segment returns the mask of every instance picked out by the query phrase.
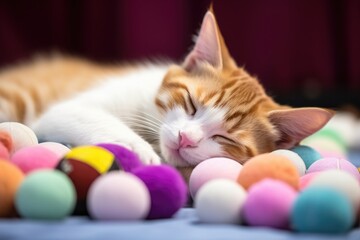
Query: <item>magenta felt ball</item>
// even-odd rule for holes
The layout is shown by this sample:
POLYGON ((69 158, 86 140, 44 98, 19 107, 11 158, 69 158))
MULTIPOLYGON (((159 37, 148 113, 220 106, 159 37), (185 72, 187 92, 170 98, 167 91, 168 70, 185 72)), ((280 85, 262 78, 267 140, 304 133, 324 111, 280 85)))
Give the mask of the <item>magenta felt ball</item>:
POLYGON ((105 175, 98 177, 92 184, 89 190, 87 198, 87 208, 92 218, 102 220, 137 220, 144 219, 148 214, 150 207, 150 195, 144 183, 134 175, 120 171, 113 171, 105 175))
POLYGON ((185 182, 183 178, 175 168, 165 165, 149 165, 142 167, 136 168, 132 173, 143 181, 147 187, 150 193, 151 199, 151 206, 150 211, 147 217, 149 219, 171 218, 180 208, 184 206, 187 200, 187 187, 185 182))
POLYGON ((327 170, 336 169, 345 171, 349 173, 355 177, 359 182, 360 180, 360 175, 358 169, 350 162, 345 159, 337 158, 323 158, 319 160, 310 165, 310 166, 307 171, 307 173, 319 172, 327 170))
POLYGON ((244 220, 250 225, 257 226, 262 226, 278 228, 288 228, 290 224, 290 218, 291 210, 297 195, 297 192, 290 186, 282 181, 271 179, 266 179, 250 187, 243 209, 244 220))
POLYGON ((198 190, 206 183, 211 180, 219 178, 224 178, 236 181, 237 178, 242 168, 242 165, 234 160, 228 158, 219 157, 215 158, 212 158, 204 161, 197 165, 192 172, 189 180, 189 184, 190 192, 194 199, 198 190))
POLYGON ((119 167, 125 171, 130 172, 139 167, 143 166, 143 165, 141 161, 135 153, 129 150, 124 147, 117 144, 107 143, 102 143, 97 145, 98 146, 103 148, 109 151, 114 155, 119 167))
POLYGON ((16 152, 15 152, 11 158, 12 163, 16 165, 26 174, 34 170, 48 168, 55 168, 55 167, 59 161, 59 159, 56 154, 55 154, 51 151, 41 146, 37 145, 33 146, 27 147, 21 149, 16 152))

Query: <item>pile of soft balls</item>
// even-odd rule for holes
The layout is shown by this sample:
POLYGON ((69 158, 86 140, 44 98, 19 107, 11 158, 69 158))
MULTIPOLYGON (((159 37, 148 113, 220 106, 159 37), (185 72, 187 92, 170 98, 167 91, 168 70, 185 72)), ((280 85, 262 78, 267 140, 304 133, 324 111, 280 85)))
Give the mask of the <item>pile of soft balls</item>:
POLYGON ((0 123, 0 218, 19 217, 30 219, 50 220, 63 219, 71 215, 89 215, 92 219, 105 220, 133 220, 170 218, 186 203, 188 196, 188 190, 185 182, 177 170, 169 166, 163 165, 144 166, 134 153, 118 145, 106 143, 92 146, 81 146, 70 149, 63 144, 52 142, 44 142, 39 144, 37 138, 31 129, 19 123, 11 122, 0 123))
POLYGON ((273 152, 256 156, 249 160, 243 165, 233 160, 225 158, 213 158, 200 163, 193 171, 190 177, 189 184, 191 194, 195 201, 195 207, 200 221, 207 223, 219 223, 244 224, 250 226, 258 226, 312 233, 344 233, 359 225, 360 189, 360 175, 358 169, 350 162, 339 155, 323 157, 318 151, 308 146, 301 145, 289 150, 277 150, 273 152))
MULTIPOLYGON (((81 146, 70 149, 60 143, 48 142, 40 143, 31 129, 19 123, 8 122, 0 124, 0 217, 21 217, 31 219, 62 219, 71 215, 89 215, 92 219, 107 220, 133 220, 170 218, 187 203, 188 190, 183 178, 174 168, 166 165, 142 165, 136 154, 118 145, 107 143, 90 146, 81 146)), ((358 169, 345 158, 344 142, 329 129, 325 128, 307 140, 317 146, 316 150, 310 146, 300 145, 290 150, 278 150, 252 158, 243 165, 236 161, 228 158, 214 158, 206 160, 195 167, 189 179, 189 189, 199 221, 206 223, 237 224, 252 226, 260 226, 304 232, 321 233, 343 233, 359 225, 360 199, 360 175, 358 169)))

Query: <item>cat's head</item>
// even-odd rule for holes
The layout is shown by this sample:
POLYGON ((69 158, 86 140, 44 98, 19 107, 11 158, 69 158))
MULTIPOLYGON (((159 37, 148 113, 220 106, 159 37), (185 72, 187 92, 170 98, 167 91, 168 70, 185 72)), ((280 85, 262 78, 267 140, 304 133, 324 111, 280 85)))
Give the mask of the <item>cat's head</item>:
POLYGON ((182 65, 175 65, 170 68, 164 79, 156 100, 156 104, 163 115, 164 122, 160 130, 160 144, 161 152, 166 161, 175 166, 193 166, 208 158, 224 156, 243 162, 255 155, 279 148, 290 148, 297 144, 304 138, 314 133, 327 123, 333 114, 329 111, 318 108, 292 108, 278 105, 267 95, 258 81, 243 69, 238 67, 230 55, 219 30, 213 13, 209 11, 205 16, 193 50, 187 56, 182 65))

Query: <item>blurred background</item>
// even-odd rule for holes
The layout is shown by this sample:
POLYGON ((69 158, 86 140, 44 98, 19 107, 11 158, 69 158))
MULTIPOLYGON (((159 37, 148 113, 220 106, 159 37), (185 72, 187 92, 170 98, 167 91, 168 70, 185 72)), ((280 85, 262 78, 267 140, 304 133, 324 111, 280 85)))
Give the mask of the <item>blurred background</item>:
MULTIPOLYGON (((236 0, 214 0, 214 10, 221 30, 230 51, 240 66, 244 66, 248 71, 259 78, 269 93, 280 103, 296 106, 320 106, 338 109, 360 107, 360 1, 356 0, 236 0)), ((0 68, 25 60, 37 53, 44 53, 55 50, 61 52, 81 56, 101 62, 137 61, 162 58, 181 61, 192 46, 192 37, 198 31, 203 16, 210 4, 210 0, 88 0, 0 0, 0 68)))

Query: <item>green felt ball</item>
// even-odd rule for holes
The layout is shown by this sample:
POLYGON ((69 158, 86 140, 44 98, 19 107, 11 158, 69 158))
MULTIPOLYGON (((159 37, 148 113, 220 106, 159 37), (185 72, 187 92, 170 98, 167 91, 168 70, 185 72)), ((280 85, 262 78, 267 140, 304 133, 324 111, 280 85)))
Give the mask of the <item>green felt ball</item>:
POLYGON ((302 193, 300 193, 294 204, 291 215, 291 220, 293 229, 300 232, 317 233, 343 233, 351 229, 355 217, 353 211, 352 206, 347 198, 339 192, 331 188, 319 187, 307 187, 302 193))
POLYGON ((322 158, 321 154, 314 149, 308 146, 304 145, 300 145, 290 149, 290 150, 298 154, 303 160, 307 169, 309 168, 311 164, 318 160, 322 158))
POLYGON ((54 219, 62 219, 70 215, 75 207, 76 197, 75 189, 70 179, 63 173, 57 170, 38 170, 28 175, 22 183, 16 195, 15 204, 17 210, 20 215, 25 218, 50 220, 54 219))

